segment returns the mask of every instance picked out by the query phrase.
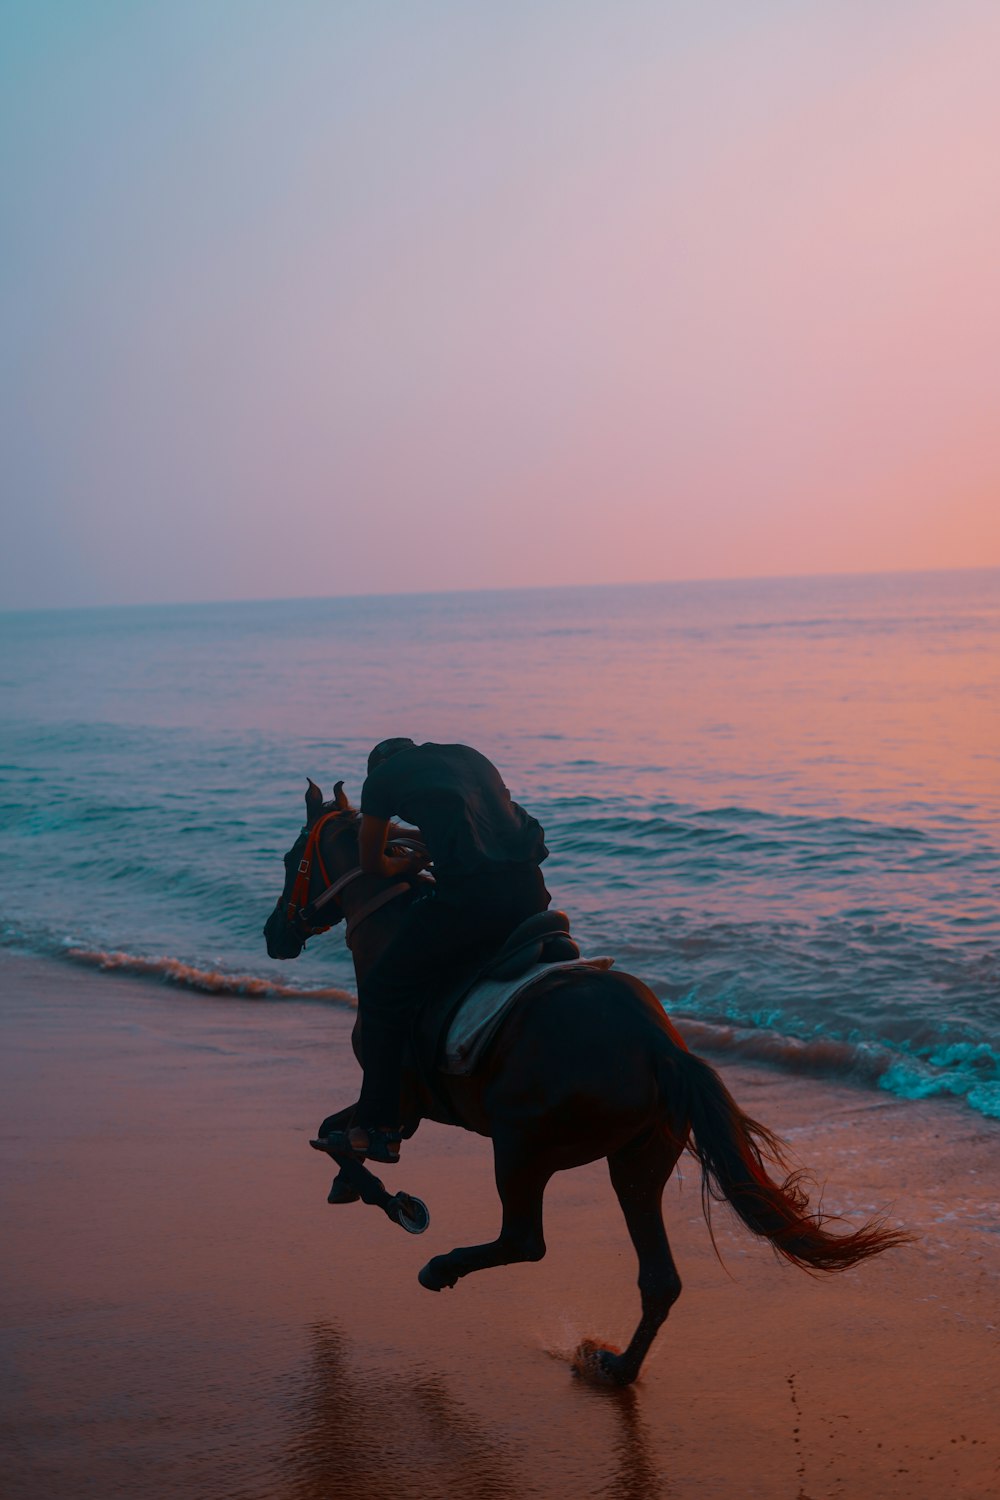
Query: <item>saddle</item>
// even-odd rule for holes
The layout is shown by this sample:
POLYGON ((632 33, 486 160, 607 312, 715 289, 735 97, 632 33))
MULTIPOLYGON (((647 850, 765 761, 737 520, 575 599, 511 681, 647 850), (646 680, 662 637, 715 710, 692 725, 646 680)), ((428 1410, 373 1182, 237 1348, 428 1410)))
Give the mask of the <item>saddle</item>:
POLYGON ((548 911, 528 917, 514 930, 497 953, 493 955, 475 977, 473 983, 483 978, 514 979, 536 963, 549 963, 578 958, 581 950, 570 934, 569 916, 560 911, 548 911))
POLYGON ((470 993, 485 981, 516 987, 517 980, 539 965, 559 965, 579 959, 580 949, 570 934, 569 918, 561 911, 549 911, 531 916, 518 925, 500 948, 457 984, 423 1006, 414 1019, 410 1042, 412 1058, 427 1087, 433 1087, 431 1075, 441 1062, 445 1040, 454 1017, 470 993))

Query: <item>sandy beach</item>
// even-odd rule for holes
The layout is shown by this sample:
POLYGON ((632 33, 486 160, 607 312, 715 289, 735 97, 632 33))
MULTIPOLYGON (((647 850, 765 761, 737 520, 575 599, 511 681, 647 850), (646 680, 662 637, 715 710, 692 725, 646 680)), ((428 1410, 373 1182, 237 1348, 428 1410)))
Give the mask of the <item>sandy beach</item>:
POLYGON ((373 1209, 326 1205, 329 1173, 306 1139, 328 1109, 352 1098, 358 1073, 348 1047, 351 1013, 330 1004, 223 999, 7 953, 1 955, 3 1120, 2 1493, 9 1500, 73 1500, 86 1496, 236 1500, 475 1496, 764 1497, 768 1500, 981 1497, 1000 1492, 1000 1440, 996 1412, 1000 1348, 1000 1126, 955 1103, 920 1103, 745 1065, 721 1068, 739 1102, 782 1133, 826 1187, 825 1206, 853 1215, 884 1208, 920 1237, 913 1246, 838 1278, 815 1280, 782 1265, 718 1211, 719 1265, 702 1220, 694 1163, 666 1187, 665 1214, 685 1290, 634 1389, 595 1391, 572 1376, 569 1355, 585 1335, 623 1343, 638 1316, 634 1257, 602 1165, 556 1179, 548 1191, 544 1263, 483 1273, 436 1297, 417 1286, 416 1271, 434 1253, 493 1235, 498 1221, 488 1142, 424 1125, 391 1181, 427 1199, 433 1222, 423 1238, 408 1236, 373 1209))

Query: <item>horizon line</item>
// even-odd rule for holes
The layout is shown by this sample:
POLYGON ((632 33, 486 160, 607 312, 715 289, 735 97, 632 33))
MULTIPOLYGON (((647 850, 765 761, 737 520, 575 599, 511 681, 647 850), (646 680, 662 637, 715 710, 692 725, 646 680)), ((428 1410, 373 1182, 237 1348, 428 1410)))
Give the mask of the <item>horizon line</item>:
POLYGON ((13 606, 0 605, 0 616, 95 612, 118 610, 173 609, 318 602, 341 600, 414 599, 526 593, 567 592, 571 590, 602 590, 703 585, 791 582, 797 581, 872 578, 927 577, 1000 572, 1000 564, 970 564, 943 568, 866 569, 850 571, 828 570, 774 574, 747 574, 682 578, 660 578, 545 584, 514 584, 459 588, 371 591, 342 593, 262 596, 256 595, 185 600, 169 599, 81 604, 13 606))

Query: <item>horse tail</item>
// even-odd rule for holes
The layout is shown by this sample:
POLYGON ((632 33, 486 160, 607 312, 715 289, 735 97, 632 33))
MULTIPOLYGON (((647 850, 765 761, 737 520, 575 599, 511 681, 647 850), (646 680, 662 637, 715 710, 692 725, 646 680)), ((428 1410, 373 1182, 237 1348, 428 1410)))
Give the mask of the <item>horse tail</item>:
POLYGON ((880 1253, 912 1241, 912 1235, 887 1227, 881 1216, 848 1233, 832 1234, 826 1226, 837 1218, 811 1207, 802 1170, 789 1170, 785 1143, 774 1132, 741 1110, 714 1069, 704 1060, 671 1042, 663 1061, 668 1077, 661 1079, 675 1126, 683 1115, 682 1135, 687 1135, 687 1147, 702 1167, 702 1206, 714 1246, 711 1217, 712 1201, 727 1202, 750 1232, 768 1241, 777 1255, 811 1272, 844 1271, 880 1253), (768 1161, 785 1175, 779 1183, 767 1174, 768 1161))

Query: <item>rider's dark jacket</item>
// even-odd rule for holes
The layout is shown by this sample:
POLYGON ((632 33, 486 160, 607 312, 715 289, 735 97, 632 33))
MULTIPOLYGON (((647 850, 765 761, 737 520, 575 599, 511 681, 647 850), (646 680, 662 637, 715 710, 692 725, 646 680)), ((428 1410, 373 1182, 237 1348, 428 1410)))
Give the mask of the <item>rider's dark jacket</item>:
POLYGON ((393 1123, 399 1118, 404 1045, 412 1018, 421 1005, 469 973, 487 952, 499 946, 524 919, 547 909, 550 899, 538 865, 547 856, 542 827, 512 799, 497 770, 486 757, 467 746, 426 744, 398 749, 373 769, 362 787, 361 813, 383 820, 398 817, 420 829, 434 863, 435 884, 430 893, 412 902, 395 935, 359 986, 365 1074, 355 1119, 369 1128, 393 1123))
POLYGON ((420 830, 434 862, 436 880, 442 891, 473 876, 499 873, 504 867, 539 864, 548 856, 541 825, 513 800, 497 769, 484 755, 465 745, 427 743, 406 748, 386 759, 367 776, 361 795, 361 812, 381 820, 399 817, 420 830))

